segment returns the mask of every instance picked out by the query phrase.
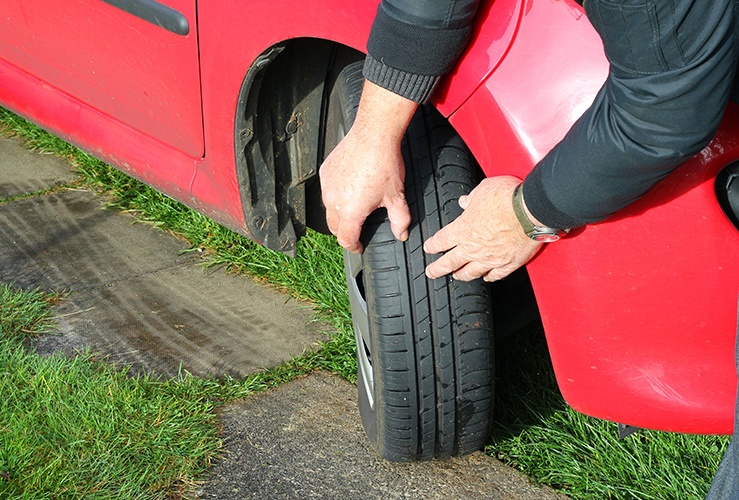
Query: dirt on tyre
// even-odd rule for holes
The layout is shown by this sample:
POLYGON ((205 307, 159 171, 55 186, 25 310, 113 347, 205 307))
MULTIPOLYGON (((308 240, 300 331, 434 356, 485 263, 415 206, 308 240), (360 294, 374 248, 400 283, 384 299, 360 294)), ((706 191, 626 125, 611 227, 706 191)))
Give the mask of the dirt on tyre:
MULTIPOLYGON (((426 279, 424 270, 434 257, 423 253, 422 246, 425 240, 460 215, 459 197, 470 192, 479 180, 478 168, 467 147, 446 121, 432 107, 421 107, 410 124, 402 146, 406 169, 406 194, 412 218, 408 241, 400 242, 394 238, 384 209, 373 212, 364 225, 362 239, 365 250, 362 256, 346 252, 344 257, 358 354, 359 407, 364 428, 373 447, 381 457, 394 461, 413 461, 462 455, 480 449, 489 438, 492 418, 494 371, 494 346, 488 287, 483 281, 459 282, 449 276, 434 280, 426 279)), ((360 62, 348 66, 341 72, 331 94, 328 121, 328 148, 337 143, 350 127, 355 117, 363 82, 360 62)))

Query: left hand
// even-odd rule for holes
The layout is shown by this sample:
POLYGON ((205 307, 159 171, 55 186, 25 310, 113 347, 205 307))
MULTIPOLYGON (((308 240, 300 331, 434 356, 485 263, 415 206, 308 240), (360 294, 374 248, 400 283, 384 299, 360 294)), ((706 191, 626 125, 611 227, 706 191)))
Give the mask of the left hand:
POLYGON ((464 211, 455 221, 440 230, 425 242, 424 251, 431 254, 447 252, 426 268, 426 276, 433 279, 452 273, 455 280, 468 281, 481 277, 486 281, 495 281, 505 277, 523 265, 535 255, 542 245, 526 236, 513 210, 512 198, 514 189, 521 181, 514 177, 503 176, 487 178, 468 195, 460 198, 459 202, 464 211))

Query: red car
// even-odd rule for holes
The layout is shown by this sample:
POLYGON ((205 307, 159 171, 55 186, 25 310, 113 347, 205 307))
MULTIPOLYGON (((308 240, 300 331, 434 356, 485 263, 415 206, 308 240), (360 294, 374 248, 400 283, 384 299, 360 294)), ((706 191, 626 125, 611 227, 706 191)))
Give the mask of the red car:
MULTIPOLYGON (((426 260, 419 243, 457 215, 456 199, 472 188, 482 175, 526 175, 589 105, 608 72, 601 42, 579 6, 571 0, 499 0, 482 2, 473 38, 460 61, 410 127, 405 147, 408 174, 407 194, 415 218, 408 243, 394 241, 380 212, 365 225, 365 254, 345 258, 358 347, 361 411, 367 433, 380 454, 391 459, 408 460, 460 454, 478 448, 487 438, 491 419, 493 384, 493 327, 528 304, 517 291, 532 284, 559 385, 569 405, 585 414, 634 426, 691 433, 731 433, 736 386, 733 357, 739 282, 739 231, 739 113, 732 105, 714 141, 640 200, 606 222, 590 225, 545 248, 522 272, 493 288, 479 282, 465 285, 446 278, 430 281, 422 275, 426 260)), ((275 250, 292 254, 306 226, 326 230, 317 173, 323 158, 350 126, 361 86, 361 60, 378 1, 278 0, 267 2, 171 0, 0 0, 0 103, 110 163, 231 228, 275 250)))

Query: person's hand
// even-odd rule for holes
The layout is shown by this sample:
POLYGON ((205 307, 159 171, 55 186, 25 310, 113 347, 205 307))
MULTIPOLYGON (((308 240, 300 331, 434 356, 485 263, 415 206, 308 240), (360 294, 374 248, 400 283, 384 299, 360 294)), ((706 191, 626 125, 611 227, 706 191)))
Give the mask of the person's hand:
POLYGON ((400 148, 403 135, 417 107, 416 103, 367 81, 364 85, 358 111, 352 128, 326 159, 319 170, 323 200, 329 229, 337 238, 340 245, 351 252, 360 253, 364 250, 359 239, 364 221, 376 208, 386 207, 392 231, 397 239, 404 241, 408 238, 408 229, 411 219, 404 192, 405 168, 400 148))
POLYGON ((361 129, 354 127, 327 158, 321 167, 320 174, 323 201, 326 208, 327 223, 331 232, 336 235, 340 245, 351 252, 361 253, 363 249, 359 239, 364 221, 375 209, 382 207, 387 209, 392 231, 397 239, 404 241, 408 238, 408 228, 411 218, 404 193, 405 168, 399 145, 373 137, 365 137, 361 129))
POLYGON ((526 236, 513 210, 512 199, 513 191, 521 181, 514 177, 504 176, 487 178, 468 195, 460 198, 459 202, 464 211, 458 219, 440 230, 425 242, 423 250, 430 254, 447 252, 426 268, 426 275, 433 279, 452 273, 454 278, 463 281, 468 281, 481 277, 486 281, 495 281, 505 277, 523 265, 535 255, 542 245, 526 236))

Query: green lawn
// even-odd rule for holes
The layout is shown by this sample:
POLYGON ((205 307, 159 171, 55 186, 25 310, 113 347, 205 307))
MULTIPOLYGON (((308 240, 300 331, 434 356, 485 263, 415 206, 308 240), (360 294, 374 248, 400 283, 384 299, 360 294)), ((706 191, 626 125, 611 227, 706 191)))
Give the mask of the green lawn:
POLYGON ((146 377, 130 378, 123 372, 92 361, 87 354, 70 360, 61 356, 39 357, 24 347, 24 338, 44 332, 51 325, 49 301, 57 297, 37 291, 22 291, 3 285, 0 289, 0 441, 0 498, 121 498, 164 497, 189 487, 220 449, 212 402, 215 383, 184 376, 178 380, 158 382, 146 377))
MULTIPOLYGON (((107 192, 113 208, 134 212, 143 220, 189 239, 193 248, 207 249, 210 261, 270 282, 296 296, 314 301, 321 316, 335 325, 338 333, 317 352, 300 357, 281 368, 243 380, 203 380, 188 376, 168 382, 126 376, 84 356, 74 360, 58 358, 41 359, 23 348, 18 332, 44 330, 47 297, 34 291, 28 300, 41 312, 33 327, 18 327, 6 336, 0 357, 18 363, 0 369, 4 403, 17 398, 5 397, 6 391, 17 391, 19 403, 0 408, 0 499, 8 492, 26 491, 26 498, 44 498, 56 491, 78 491, 104 499, 125 483, 129 498, 162 497, 194 483, 219 448, 213 411, 219 404, 318 368, 333 371, 354 382, 356 367, 340 250, 332 239, 312 232, 300 241, 298 258, 292 260, 262 248, 148 188, 0 108, 0 121, 9 133, 24 137, 32 148, 65 156, 76 164, 87 186, 107 192), (98 415, 112 415, 111 404, 120 409, 142 406, 141 420, 132 422, 118 435, 98 415), (120 393, 116 403, 102 400, 102 395, 120 393), (173 427, 159 434, 156 424, 165 421, 173 427), (116 460, 134 454, 138 454, 138 460, 116 460), (138 453, 142 447, 155 448, 148 454, 138 453), (75 374, 74 380, 64 378, 66 373, 75 374)), ((703 498, 728 438, 688 436, 646 431, 618 441, 615 424, 588 418, 566 407, 557 389, 540 327, 532 327, 499 343, 496 426, 487 452, 521 469, 536 481, 553 486, 576 499, 631 498, 676 499, 703 498)), ((7 297, 26 296, 27 292, 7 291, 7 297)))

